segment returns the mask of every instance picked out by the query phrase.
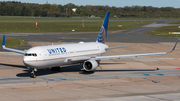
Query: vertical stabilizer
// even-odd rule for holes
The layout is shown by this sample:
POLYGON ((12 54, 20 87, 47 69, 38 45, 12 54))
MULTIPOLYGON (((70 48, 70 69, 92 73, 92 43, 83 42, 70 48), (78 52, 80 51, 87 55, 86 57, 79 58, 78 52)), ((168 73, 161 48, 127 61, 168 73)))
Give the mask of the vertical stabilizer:
POLYGON ((107 32, 108 27, 109 19, 110 12, 107 12, 105 17, 104 20, 104 21, 101 28, 98 36, 96 42, 103 43, 105 43, 106 42, 107 32))

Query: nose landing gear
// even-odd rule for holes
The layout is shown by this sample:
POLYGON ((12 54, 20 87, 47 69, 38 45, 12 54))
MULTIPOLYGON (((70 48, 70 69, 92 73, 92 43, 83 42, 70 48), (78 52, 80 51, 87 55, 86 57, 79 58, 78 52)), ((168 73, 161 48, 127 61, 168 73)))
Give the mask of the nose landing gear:
POLYGON ((31 73, 30 77, 32 78, 36 78, 35 71, 37 71, 37 69, 33 68, 29 70, 31 71, 31 73))
MULTIPOLYGON (((35 68, 28 68, 31 74, 30 73, 30 78, 36 78, 35 72, 38 70, 35 68)), ((54 71, 60 71, 61 67, 60 69, 60 66, 56 66, 58 67, 52 67, 51 70, 54 71)))

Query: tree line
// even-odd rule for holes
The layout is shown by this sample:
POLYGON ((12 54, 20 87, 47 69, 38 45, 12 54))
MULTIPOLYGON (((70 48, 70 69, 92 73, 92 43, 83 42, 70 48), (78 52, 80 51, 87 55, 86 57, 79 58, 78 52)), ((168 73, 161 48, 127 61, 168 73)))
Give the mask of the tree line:
POLYGON ((27 3, 23 3, 15 1, 7 1, 9 2, 2 1, 4 2, 0 2, 0 16, 32 16, 51 17, 72 17, 85 16, 89 16, 93 15, 99 17, 104 17, 104 16, 108 10, 109 11, 111 12, 111 17, 117 17, 121 18, 124 17, 129 18, 133 17, 140 18, 161 18, 159 17, 166 18, 176 18, 180 17, 180 8, 166 7, 161 7, 161 8, 149 6, 133 6, 129 7, 129 6, 122 7, 98 6, 94 6, 90 5, 82 6, 78 6, 74 4, 70 3, 65 5, 49 4, 41 4, 27 3), (73 12, 72 10, 73 8, 77 8, 76 12, 73 12))

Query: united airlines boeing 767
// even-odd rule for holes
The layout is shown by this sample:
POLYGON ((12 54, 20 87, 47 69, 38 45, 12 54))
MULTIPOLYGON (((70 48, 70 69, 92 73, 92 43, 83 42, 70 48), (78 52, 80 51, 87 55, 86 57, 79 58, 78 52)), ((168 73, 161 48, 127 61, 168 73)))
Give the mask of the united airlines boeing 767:
POLYGON ((43 46, 33 47, 26 51, 19 50, 5 47, 5 35, 3 36, 2 47, 5 50, 15 52, 24 55, 23 60, 24 63, 31 72, 31 73, 30 77, 34 78, 36 77, 35 72, 37 69, 50 68, 53 70, 60 70, 60 66, 65 65, 73 64, 78 63, 83 63, 83 67, 85 71, 94 71, 99 65, 100 60, 105 59, 128 58, 126 57, 150 56, 155 55, 166 55, 167 53, 171 53, 175 48, 178 42, 178 39, 177 41, 173 48, 170 52, 154 53, 138 54, 118 55, 106 56, 102 56, 102 54, 106 52, 109 49, 124 47, 129 47, 127 46, 109 47, 105 44, 107 35, 107 31, 108 27, 109 19, 110 12, 107 12, 103 23, 98 36, 95 42, 90 42, 86 43, 82 42, 73 44, 51 45, 47 46, 43 46))

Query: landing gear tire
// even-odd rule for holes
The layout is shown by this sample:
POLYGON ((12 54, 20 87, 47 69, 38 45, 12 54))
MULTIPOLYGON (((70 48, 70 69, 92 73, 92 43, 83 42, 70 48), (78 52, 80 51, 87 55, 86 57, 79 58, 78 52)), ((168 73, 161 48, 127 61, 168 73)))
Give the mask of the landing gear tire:
POLYGON ((32 73, 31 74, 30 78, 31 77, 32 78, 36 78, 36 75, 32 73))
POLYGON ((51 71, 60 71, 61 67, 60 69, 60 66, 56 66, 58 67, 53 67, 52 66, 51 71))

